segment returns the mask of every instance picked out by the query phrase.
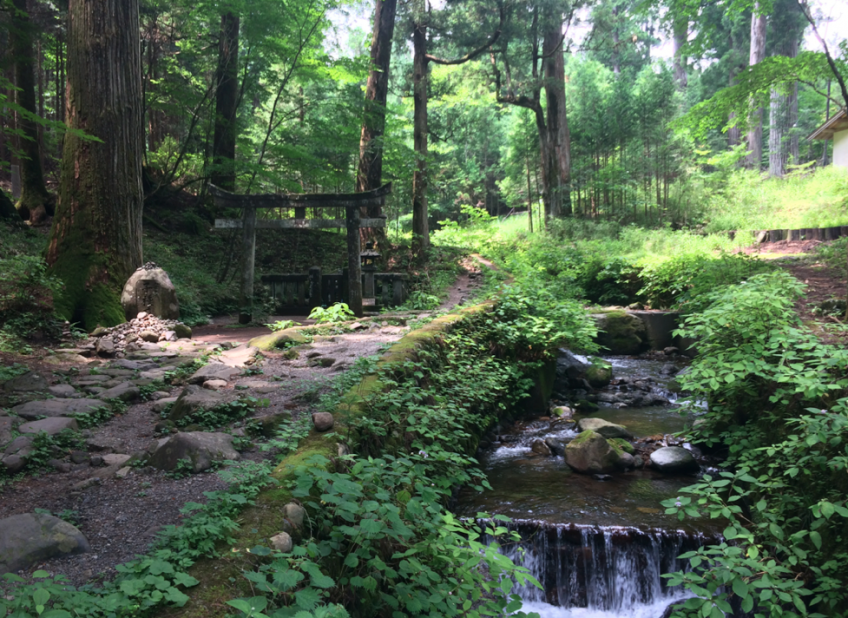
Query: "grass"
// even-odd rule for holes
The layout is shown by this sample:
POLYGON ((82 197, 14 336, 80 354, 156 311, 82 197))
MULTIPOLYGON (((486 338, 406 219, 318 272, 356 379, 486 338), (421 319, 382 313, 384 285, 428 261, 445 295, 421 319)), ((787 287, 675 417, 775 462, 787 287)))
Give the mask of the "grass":
POLYGON ((726 185, 715 192, 708 201, 705 231, 789 229, 814 228, 848 225, 848 170, 830 166, 811 173, 799 173, 791 174, 782 179, 764 179, 757 173, 739 171, 728 176, 726 185))

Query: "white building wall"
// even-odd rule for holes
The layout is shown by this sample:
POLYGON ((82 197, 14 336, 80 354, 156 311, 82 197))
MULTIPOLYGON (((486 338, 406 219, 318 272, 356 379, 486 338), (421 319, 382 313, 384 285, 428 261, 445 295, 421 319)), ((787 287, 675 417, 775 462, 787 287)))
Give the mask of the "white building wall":
POLYGON ((833 144, 833 161, 834 165, 848 169, 848 130, 844 130, 839 132, 834 133, 833 144))

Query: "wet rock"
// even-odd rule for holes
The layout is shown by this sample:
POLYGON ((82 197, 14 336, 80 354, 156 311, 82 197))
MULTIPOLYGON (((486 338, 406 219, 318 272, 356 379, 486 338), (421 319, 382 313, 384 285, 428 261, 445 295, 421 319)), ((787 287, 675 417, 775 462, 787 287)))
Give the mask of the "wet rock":
POLYGON ((88 414, 99 408, 107 406, 103 401, 90 399, 52 399, 43 401, 34 401, 19 405, 12 408, 13 413, 25 419, 35 420, 41 417, 51 417, 68 416, 80 414, 88 414))
POLYGON ((595 480, 603 482, 612 480, 612 476, 608 474, 594 474, 592 475, 595 480))
POLYGON ((591 358, 591 364, 586 371, 585 378, 592 388, 599 389, 603 388, 609 385, 613 377, 612 364, 597 358, 591 358))
POLYGON ((693 455, 687 450, 681 447, 671 446, 663 447, 651 453, 650 458, 652 466, 662 472, 671 473, 689 473, 698 471, 699 467, 693 455))
POLYGON ((559 438, 547 437, 544 442, 550 450, 550 452, 557 456, 563 456, 565 452, 566 447, 570 440, 567 440, 563 438, 559 438))
POLYGON ((628 440, 633 438, 632 434, 627 430, 624 426, 612 423, 600 418, 584 418, 577 422, 578 429, 582 432, 592 431, 601 435, 605 438, 623 438, 628 440))
POLYGON ((593 474, 600 473, 607 473, 619 470, 623 467, 619 454, 607 441, 603 436, 591 430, 583 432, 565 447, 565 459, 567 464, 577 472, 593 474))
POLYGON ((146 463, 152 467, 168 471, 176 469, 181 460, 190 460, 192 472, 198 473, 210 468, 214 462, 229 460, 237 460, 241 457, 233 447, 232 442, 233 436, 223 433, 201 432, 183 432, 161 440, 146 463))
POLYGON ((48 387, 47 380, 39 374, 33 372, 29 372, 15 377, 5 382, 2 388, 7 392, 22 392, 47 391, 48 387))
POLYGON ((598 411, 599 407, 596 403, 592 402, 587 399, 580 399, 575 404, 575 409, 582 413, 592 413, 598 411))
POLYGON ((43 432, 49 435, 55 435, 67 429, 76 430, 79 428, 77 422, 74 418, 62 417, 54 417, 33 421, 22 424, 18 427, 18 431, 23 434, 37 434, 43 432))
POLYGON ((325 412, 312 413, 312 421, 317 432, 326 432, 333 428, 334 424, 334 419, 332 414, 325 412))
POLYGON ((552 452, 550 448, 546 443, 546 442, 540 439, 537 439, 532 443, 531 448, 532 452, 542 455, 547 456, 551 456, 552 452))
POLYGON ((283 553, 288 553, 292 551, 293 547, 293 541, 291 536, 286 532, 281 532, 276 535, 269 538, 270 544, 274 549, 283 553))
POLYGON ((568 419, 572 418, 574 411, 571 407, 565 406, 558 406, 553 408, 551 412, 551 416, 558 418, 564 419, 568 419))
POLYGON ((666 363, 661 367, 660 372, 662 375, 666 375, 670 376, 678 373, 678 369, 677 366, 671 363, 666 363))
POLYGON ((669 356, 679 354, 679 350, 677 347, 673 346, 667 346, 669 347, 665 347, 662 351, 664 355, 669 356))
POLYGON ((131 382, 123 382, 123 383, 101 392, 97 395, 100 399, 107 401, 116 399, 127 402, 137 400, 140 396, 140 389, 132 384, 131 382))
POLYGON ((191 384, 201 384, 209 380, 222 380, 226 382, 239 375, 240 371, 233 367, 220 363, 209 363, 198 370, 187 380, 191 384))
POLYGON ((37 513, 25 513, 0 520, 0 574, 26 569, 36 563, 53 557, 81 553, 89 550, 89 542, 76 527, 54 516, 37 513))
POLYGON ((145 312, 162 319, 174 320, 179 318, 179 307, 175 289, 166 272, 151 262, 145 264, 133 273, 124 286, 121 297, 121 303, 128 321, 140 312, 145 312))
POLYGON ((77 392, 72 385, 66 384, 59 384, 57 385, 51 386, 48 388, 48 392, 55 397, 62 398, 67 398, 72 396, 77 392))
POLYGON ((635 454, 635 449, 633 445, 625 439, 619 438, 608 438, 608 442, 615 448, 617 448, 626 453, 633 455, 635 454))

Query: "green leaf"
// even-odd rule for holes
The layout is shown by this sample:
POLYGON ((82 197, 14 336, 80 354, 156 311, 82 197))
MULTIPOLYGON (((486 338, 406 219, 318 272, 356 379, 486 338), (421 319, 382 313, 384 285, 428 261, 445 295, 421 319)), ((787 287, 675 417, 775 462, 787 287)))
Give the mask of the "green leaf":
POLYGON ((744 580, 738 577, 733 580, 732 585, 733 592, 738 596, 743 599, 748 596, 748 587, 744 580))
POLYGON ((820 533, 816 531, 810 531, 810 538, 813 543, 817 549, 821 549, 822 545, 822 539, 820 533))
POLYGON ((49 591, 43 588, 39 588, 34 591, 33 595, 33 599, 36 605, 43 606, 47 603, 50 597, 49 591))

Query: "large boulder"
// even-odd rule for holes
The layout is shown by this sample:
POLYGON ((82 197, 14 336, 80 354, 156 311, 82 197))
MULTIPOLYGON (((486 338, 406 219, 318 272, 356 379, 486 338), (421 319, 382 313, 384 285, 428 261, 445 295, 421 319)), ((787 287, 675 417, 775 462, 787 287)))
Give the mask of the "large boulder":
POLYGON ((177 469, 181 460, 189 460, 191 464, 191 470, 196 473, 203 471, 212 467, 213 463, 228 460, 237 460, 241 457, 232 444, 233 436, 222 433, 198 432, 184 432, 162 440, 146 463, 152 467, 168 471, 177 469))
POLYGON ((596 321, 599 331, 596 341, 600 345, 608 349, 610 354, 619 355, 635 355, 647 350, 650 346, 645 325, 639 318, 622 310, 616 310, 605 313, 593 315, 596 321))
POLYGON ((91 399, 56 399, 29 402, 13 407, 11 411, 18 416, 30 420, 35 420, 41 417, 52 417, 71 416, 81 414, 86 414, 107 406, 103 401, 91 399))
POLYGON ((43 432, 49 435, 55 435, 65 430, 78 430, 78 426, 77 422, 74 418, 66 417, 51 417, 40 420, 23 423, 18 427, 18 431, 23 434, 37 434, 43 432))
POLYGON ((146 312, 152 314, 161 319, 179 319, 179 306, 174 286, 165 271, 150 261, 143 265, 132 274, 123 289, 121 300, 125 315, 128 320, 136 317, 139 312, 146 312))
POLYGON ((136 400, 140 397, 141 393, 140 389, 131 382, 123 382, 115 386, 103 391, 98 394, 101 399, 107 401, 116 399, 127 402, 136 400))
POLYGON ((222 363, 213 362, 205 365, 196 371, 187 381, 191 384, 201 384, 209 380, 223 380, 227 382, 241 373, 240 370, 222 363))
POLYGON ((210 410, 221 404, 234 400, 236 396, 232 391, 228 392, 212 391, 208 390, 196 385, 189 385, 182 392, 174 403, 168 415, 169 420, 176 422, 188 417, 201 410, 210 410))
POLYGON ((556 372, 555 389, 563 390, 570 388, 585 388, 583 380, 590 365, 579 358, 567 349, 559 349, 556 361, 556 372))
POLYGON ((578 428, 581 432, 593 431, 601 435, 605 438, 622 438, 628 440, 633 438, 632 434, 624 426, 612 423, 601 418, 584 418, 577 422, 578 428))
POLYGON ((670 447, 663 447, 651 453, 650 458, 652 466, 662 472, 671 473, 688 473, 697 472, 699 467, 692 453, 681 447, 672 446, 670 447))
POLYGON ((577 472, 589 474, 607 473, 623 469, 625 465, 621 456, 622 451, 612 447, 602 435, 593 431, 585 431, 565 446, 565 459, 567 464, 577 472))
POLYGON ((16 515, 0 520, 0 574, 12 572, 27 568, 37 562, 54 557, 85 552, 89 550, 89 542, 76 527, 56 517, 46 514, 28 513, 16 515))

